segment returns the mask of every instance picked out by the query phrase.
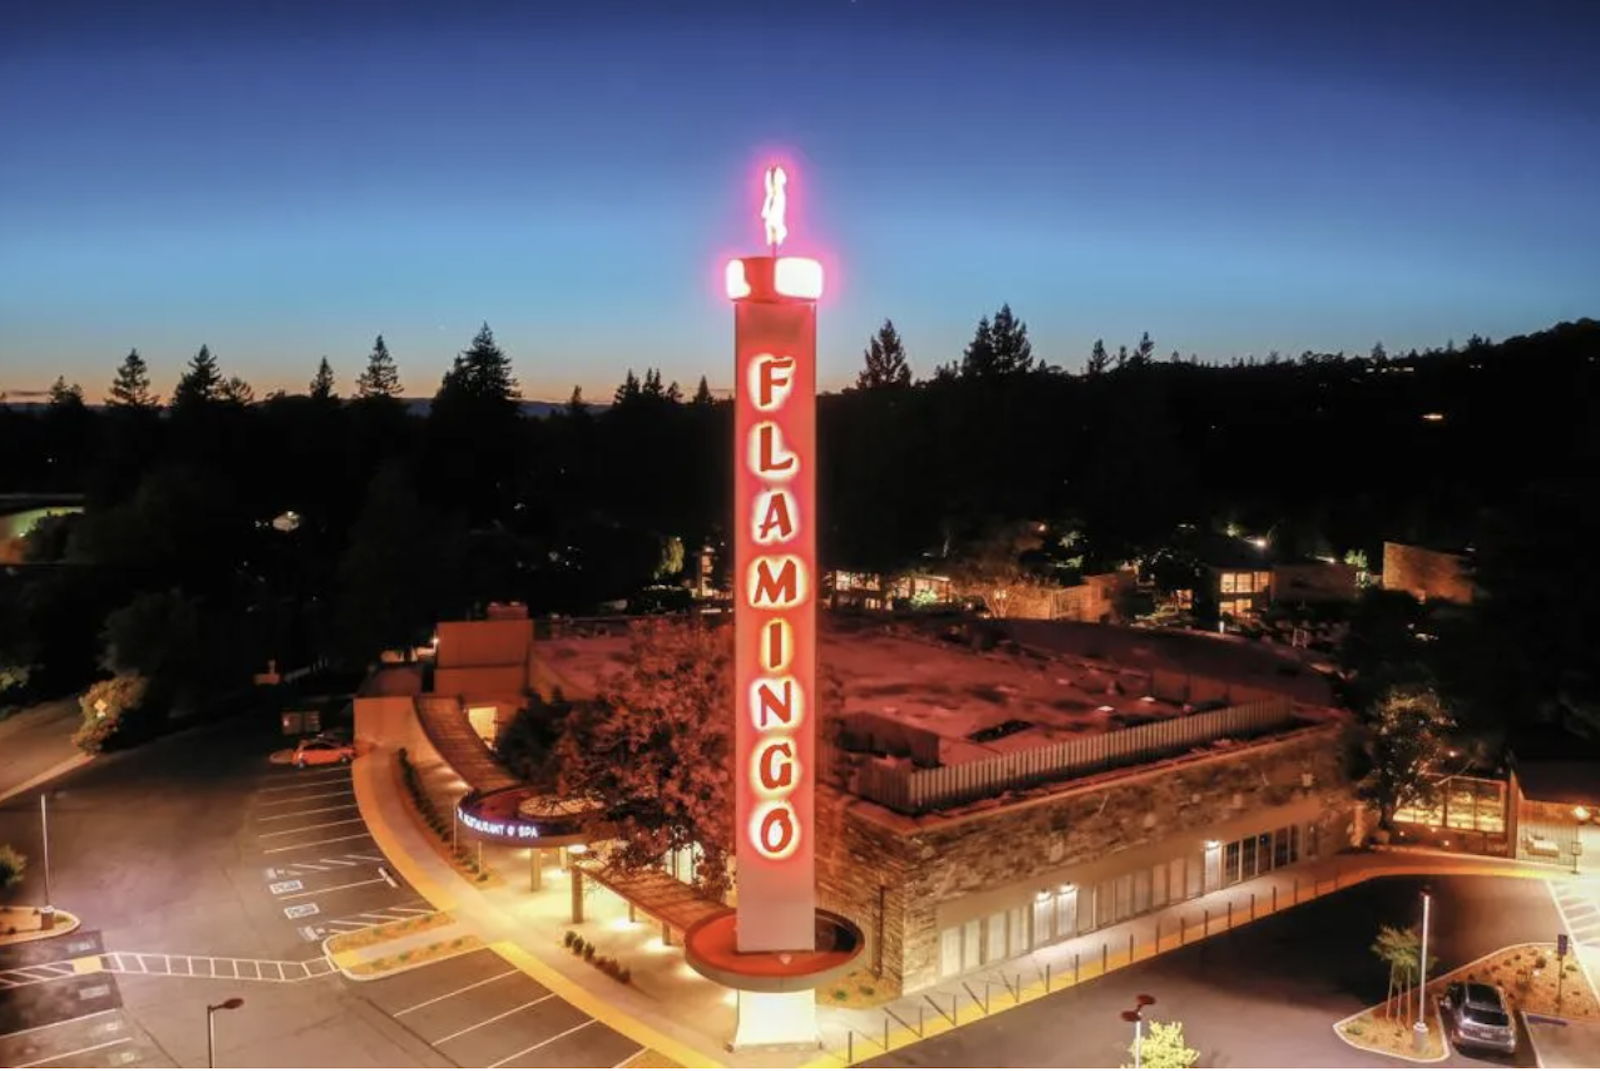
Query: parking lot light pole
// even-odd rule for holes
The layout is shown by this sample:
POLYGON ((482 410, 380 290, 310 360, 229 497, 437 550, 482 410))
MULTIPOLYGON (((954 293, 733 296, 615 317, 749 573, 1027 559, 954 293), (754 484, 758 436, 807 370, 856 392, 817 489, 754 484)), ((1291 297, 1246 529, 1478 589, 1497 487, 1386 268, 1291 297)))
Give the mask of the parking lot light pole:
POLYGON ((1428 959, 1428 943, 1430 920, 1431 894, 1425 887, 1422 892, 1423 914, 1419 966, 1418 1017, 1414 1025, 1413 1043, 1416 1050, 1421 1051, 1426 1047, 1428 1036, 1428 1028, 1426 1018, 1426 994, 1428 959))
POLYGON ((1152 1005, 1156 1002, 1154 997, 1147 994, 1139 994, 1136 998, 1135 1008, 1121 1012, 1121 1019, 1134 1025, 1133 1066, 1136 1070, 1142 1068, 1142 1013, 1145 1008, 1152 1005))
POLYGON ((215 1068, 215 1036, 214 1017, 216 1012, 220 1010, 236 1010, 244 1004, 243 998, 231 997, 215 1005, 207 1004, 207 1029, 208 1033, 207 1060, 207 1068, 215 1068))

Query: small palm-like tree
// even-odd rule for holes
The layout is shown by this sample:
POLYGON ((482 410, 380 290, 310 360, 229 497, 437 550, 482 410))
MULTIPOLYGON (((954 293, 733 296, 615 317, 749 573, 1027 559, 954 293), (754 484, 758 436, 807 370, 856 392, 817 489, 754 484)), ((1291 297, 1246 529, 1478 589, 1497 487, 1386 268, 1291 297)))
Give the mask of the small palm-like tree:
POLYGON ((20 884, 27 868, 27 858, 10 845, 0 845, 0 893, 7 892, 20 884))

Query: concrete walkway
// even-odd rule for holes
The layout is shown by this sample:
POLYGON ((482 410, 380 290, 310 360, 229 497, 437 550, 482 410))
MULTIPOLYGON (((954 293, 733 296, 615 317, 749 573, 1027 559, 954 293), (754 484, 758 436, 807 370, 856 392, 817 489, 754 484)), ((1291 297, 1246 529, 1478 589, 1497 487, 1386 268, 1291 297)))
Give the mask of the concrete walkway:
MULTIPOLYGON (((645 1045, 689 1066, 792 1066, 805 1056, 727 1052, 735 1015, 733 992, 699 977, 684 961, 680 950, 664 942, 659 924, 632 919, 622 900, 586 881, 582 924, 571 924, 572 876, 548 859, 539 890, 531 891, 529 851, 486 846, 483 857, 497 877, 487 888, 458 875, 435 847, 432 835, 415 820, 391 751, 381 748, 355 761, 356 801, 381 848, 412 885, 438 909, 454 911, 462 932, 474 933, 537 980, 590 1015, 645 1045), (563 935, 571 928, 633 971, 632 984, 621 985, 563 949, 563 935)), ((1371 878, 1423 874, 1511 876, 1542 880, 1566 877, 1559 867, 1420 850, 1342 854, 1261 877, 964 975, 869 1010, 819 1006, 823 1048, 807 1066, 842 1066, 883 1053, 1101 975, 1371 878)), ((418 767, 424 784, 443 815, 465 787, 446 767, 418 767)))
POLYGON ((43 703, 16 713, 0 722, 0 801, 22 794, 91 761, 91 757, 82 753, 72 742, 72 736, 83 720, 76 700, 68 699, 43 703))

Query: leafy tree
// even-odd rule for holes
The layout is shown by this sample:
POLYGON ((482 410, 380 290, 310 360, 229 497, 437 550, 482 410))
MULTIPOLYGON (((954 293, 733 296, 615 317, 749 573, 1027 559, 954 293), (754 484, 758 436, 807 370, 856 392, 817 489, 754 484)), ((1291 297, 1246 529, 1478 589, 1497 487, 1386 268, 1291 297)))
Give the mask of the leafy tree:
POLYGON ((906 387, 911 383, 911 372, 903 342, 891 320, 886 319, 872 339, 864 353, 864 369, 858 374, 856 387, 863 390, 906 387))
POLYGON ((368 488, 361 513, 355 521, 337 573, 336 650, 346 661, 359 666, 373 660, 388 645, 418 641, 438 618, 443 591, 454 569, 447 556, 448 541, 418 498, 409 474, 400 461, 390 461, 375 475, 368 488))
POLYGON ((20 885, 27 869, 27 857, 8 844, 0 845, 0 893, 7 892, 20 885))
POLYGON ((1378 807, 1381 828, 1391 830, 1395 812, 1403 805, 1429 806, 1437 793, 1436 772, 1448 749, 1448 733, 1455 726, 1433 690, 1425 688, 1393 688, 1376 704, 1367 721, 1365 750, 1370 768, 1358 787, 1363 797, 1378 807))
POLYGON ((568 787, 601 801, 616 824, 618 843, 610 863, 632 870, 656 869, 667 852, 696 848, 701 852, 696 881, 703 893, 720 899, 729 891, 729 860, 733 845, 730 693, 732 633, 696 622, 653 619, 633 624, 626 667, 606 678, 586 720, 563 740, 563 756, 575 775, 568 787))
POLYGON ((48 404, 53 410, 80 409, 84 407, 83 389, 76 383, 69 384, 63 376, 58 376, 49 389, 48 404))
POLYGON ((151 411, 159 407, 159 398, 152 392, 147 364, 134 348, 123 360, 118 369, 106 400, 107 406, 118 409, 142 411, 151 411))
POLYGON ((1135 1057, 1138 1066, 1155 1069, 1186 1069, 1194 1067, 1200 1057, 1199 1051, 1188 1047, 1184 1035, 1184 1025, 1180 1022, 1168 1022, 1150 1021, 1143 1025, 1142 1035, 1137 1045, 1131 1043, 1129 1047, 1130 1057, 1135 1057))
POLYGON ((386 346, 382 334, 377 337, 366 367, 357 379, 357 398, 364 400, 398 399, 403 389, 396 365, 386 346))
POLYGON ((218 400, 223 387, 223 381, 218 363, 207 345, 203 345, 191 360, 174 391, 172 400, 173 408, 181 410, 193 409, 218 400))
MULTIPOLYGON (((1402 928, 1382 924, 1370 951, 1389 968, 1388 988, 1385 1003, 1385 1016, 1407 1022, 1413 1021, 1415 1014, 1414 998, 1419 977, 1418 973, 1421 956, 1421 937, 1416 927, 1402 928)), ((1438 957, 1430 954, 1428 958, 1430 973, 1437 964, 1438 957)))
POLYGON ((254 391, 250 384, 238 376, 231 376, 221 384, 216 393, 217 399, 222 402, 237 406, 248 406, 254 403, 254 391))
POLYGON ((981 593, 995 617, 1006 617, 1011 597, 1019 587, 1031 581, 1022 561, 1025 555, 1040 549, 1041 541, 1037 525, 1032 522, 1004 522, 991 525, 978 537, 959 549, 950 561, 948 570, 961 588, 981 593))
POLYGON ((141 723, 149 712, 149 685, 144 678, 136 674, 120 674, 115 677, 97 682, 78 698, 83 720, 73 739, 74 744, 88 754, 98 754, 117 741, 148 727, 141 723))
POLYGON ((104 669, 120 675, 137 675, 162 686, 163 693, 176 686, 192 684, 203 667, 201 622, 198 603, 176 588, 139 594, 132 602, 108 615, 102 633, 104 669))
POLYGON ((320 361, 317 371, 309 384, 308 393, 311 399, 321 402, 329 402, 338 400, 334 375, 327 357, 323 356, 320 361))

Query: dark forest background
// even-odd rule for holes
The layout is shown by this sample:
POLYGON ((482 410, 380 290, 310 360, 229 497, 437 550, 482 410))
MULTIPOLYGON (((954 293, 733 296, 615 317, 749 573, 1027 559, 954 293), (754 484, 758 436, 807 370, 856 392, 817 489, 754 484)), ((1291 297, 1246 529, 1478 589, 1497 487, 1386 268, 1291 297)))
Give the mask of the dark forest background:
MULTIPOLYGON (((44 691, 71 689, 101 670, 187 679, 201 692, 260 669, 269 657, 288 667, 324 657, 364 663, 381 647, 424 640, 436 620, 497 600, 522 600, 536 613, 577 613, 693 577, 702 545, 719 546, 730 518, 731 404, 639 369, 600 407, 579 396, 539 417, 521 404, 510 361, 486 326, 456 360, 425 407, 409 403, 381 338, 364 361, 355 397, 339 398, 326 360, 302 394, 258 398, 203 347, 170 399, 155 398, 137 352, 108 369, 104 404, 62 380, 41 405, 0 407, 0 493, 84 493, 85 512, 44 522, 25 541, 0 585, 0 665, 44 691)), ((1422 353, 1306 354, 1213 366, 1157 353, 1150 338, 1113 350, 1097 344, 1082 372, 1069 374, 1034 357, 1024 325, 1003 307, 956 360, 931 369, 886 325, 870 343, 857 387, 819 399, 821 564, 871 571, 947 567, 1011 524, 1027 521, 1072 534, 1070 570, 1088 572, 1169 553, 1187 531, 1269 532, 1279 556, 1366 554, 1377 568, 1384 539, 1473 550, 1484 599, 1477 642, 1491 644, 1505 674, 1498 701, 1593 692, 1596 506, 1600 477, 1600 324, 1589 320, 1495 343, 1479 338, 1422 353)))

